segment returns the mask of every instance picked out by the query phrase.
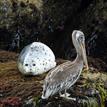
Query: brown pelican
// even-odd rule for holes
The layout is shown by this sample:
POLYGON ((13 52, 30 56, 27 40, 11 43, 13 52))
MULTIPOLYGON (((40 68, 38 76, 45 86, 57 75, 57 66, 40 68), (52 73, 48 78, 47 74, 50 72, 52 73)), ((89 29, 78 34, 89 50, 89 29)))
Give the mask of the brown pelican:
POLYGON ((48 73, 44 81, 42 96, 42 99, 47 99, 51 96, 57 93, 59 93, 59 94, 63 91, 65 91, 64 95, 65 95, 66 98, 68 98, 66 91, 66 90, 70 88, 78 79, 80 75, 84 65, 85 65, 88 71, 88 66, 86 54, 85 45, 85 38, 83 32, 78 30, 74 30, 72 34, 72 40, 74 45, 77 52, 77 56, 75 60, 73 62, 69 61, 57 66, 48 73))

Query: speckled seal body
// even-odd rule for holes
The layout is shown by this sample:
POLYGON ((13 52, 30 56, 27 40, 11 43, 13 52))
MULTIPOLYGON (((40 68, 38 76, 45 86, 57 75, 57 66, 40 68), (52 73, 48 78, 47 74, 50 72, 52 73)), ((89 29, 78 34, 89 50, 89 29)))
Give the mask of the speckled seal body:
POLYGON ((18 68, 21 73, 25 75, 38 75, 48 71, 54 67, 56 66, 55 57, 55 56, 51 49, 46 45, 40 42, 34 42, 24 48, 21 52, 18 59, 18 68))

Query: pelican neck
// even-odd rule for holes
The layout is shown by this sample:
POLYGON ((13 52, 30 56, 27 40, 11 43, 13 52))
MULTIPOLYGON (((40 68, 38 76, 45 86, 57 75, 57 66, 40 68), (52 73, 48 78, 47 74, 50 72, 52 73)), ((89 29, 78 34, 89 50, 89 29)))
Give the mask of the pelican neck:
POLYGON ((77 55, 75 59, 75 62, 81 62, 79 61, 83 62, 83 60, 82 55, 78 54, 77 55))

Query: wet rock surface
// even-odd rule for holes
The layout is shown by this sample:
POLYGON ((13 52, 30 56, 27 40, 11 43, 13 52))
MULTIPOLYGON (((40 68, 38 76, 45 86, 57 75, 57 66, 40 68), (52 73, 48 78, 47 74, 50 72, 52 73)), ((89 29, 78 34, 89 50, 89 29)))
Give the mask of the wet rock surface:
MULTIPOLYGON (((41 97, 42 87, 43 81, 46 75, 46 73, 42 75, 36 76, 24 76, 18 71, 17 66, 17 57, 15 56, 19 56, 16 53, 4 51, 0 51, 2 61, 0 63, 0 105, 1 107, 5 105, 7 107, 7 106, 18 107, 57 107, 61 106, 62 107, 70 107, 71 105, 75 107, 79 107, 84 105, 82 101, 86 102, 86 104, 88 100, 94 105, 92 101, 99 103, 98 100, 99 99, 101 98, 97 95, 99 95, 99 91, 98 91, 93 88, 85 88, 81 86, 86 84, 84 83, 87 83, 86 80, 82 79, 82 77, 80 79, 68 92, 72 95, 70 96, 76 98, 76 101, 68 100, 59 97, 59 95, 56 95, 52 97, 45 101, 41 101, 41 97), (3 57, 5 56, 5 58, 3 61, 3 57), (96 95, 98 96, 96 101, 96 95), (88 98, 84 96, 89 96, 89 98, 88 98), (15 59, 12 59, 13 58, 15 59), (5 60, 6 59, 8 60, 5 60)), ((90 84, 92 84, 88 86, 92 86, 97 79, 99 77, 104 79, 105 81, 107 75, 101 76, 100 72, 98 72, 98 68, 97 68, 96 69, 92 67, 94 62, 94 65, 96 68, 98 64, 99 66, 99 63, 103 63, 102 61, 98 62, 98 60, 93 62, 93 58, 89 58, 89 63, 91 71, 94 71, 86 76, 92 80, 87 82, 90 84)), ((57 64, 60 64, 66 61, 67 60, 59 59, 57 60, 57 64)), ((84 70, 84 75, 83 77, 87 78, 85 75, 86 75, 85 71, 84 70)), ((105 90, 106 88, 106 81, 105 83, 105 90)), ((101 69, 100 67, 101 71, 103 71, 102 67, 101 69)), ((99 82, 97 80, 97 82, 95 84, 99 82)), ((103 67, 104 69, 104 66, 103 67)))

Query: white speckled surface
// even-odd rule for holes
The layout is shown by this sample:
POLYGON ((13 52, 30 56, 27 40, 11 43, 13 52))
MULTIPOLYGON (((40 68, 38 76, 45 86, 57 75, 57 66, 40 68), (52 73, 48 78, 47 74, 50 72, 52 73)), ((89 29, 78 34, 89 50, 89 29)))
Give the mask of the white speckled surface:
POLYGON ((54 67, 56 66, 55 57, 54 53, 52 51, 49 47, 44 44, 40 42, 33 42, 33 43, 25 47, 21 52, 18 59, 18 66, 19 70, 22 74, 29 75, 36 75, 41 74, 48 71, 54 67))

